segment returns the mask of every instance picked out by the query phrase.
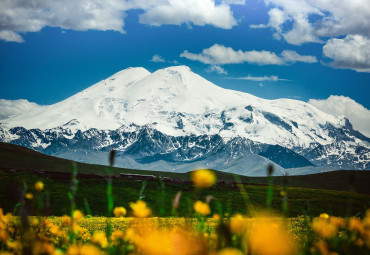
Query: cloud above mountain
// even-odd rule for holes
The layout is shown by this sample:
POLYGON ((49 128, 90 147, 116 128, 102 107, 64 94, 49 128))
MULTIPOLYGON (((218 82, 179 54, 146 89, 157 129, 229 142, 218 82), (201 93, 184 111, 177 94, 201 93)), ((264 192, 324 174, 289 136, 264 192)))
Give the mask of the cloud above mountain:
POLYGON ((330 64, 333 67, 338 68, 351 69, 360 72, 370 72, 370 39, 360 35, 351 36, 353 35, 349 35, 342 39, 330 39, 323 48, 323 54, 327 57, 333 60, 330 64))
POLYGON ((227 2, 223 2, 218 4, 213 0, 191 0, 187 1, 177 0, 141 0, 137 1, 131 0, 124 1, 116 0, 105 1, 93 0, 73 1, 75 0, 55 1, 40 0, 28 1, 17 0, 13 1, 0 0, 0 40, 16 42, 25 42, 21 33, 33 32, 37 32, 46 27, 56 27, 81 31, 91 30, 98 30, 105 31, 110 30, 125 33, 124 26, 124 19, 129 10, 138 9, 144 11, 139 16, 139 21, 144 24, 155 26, 160 26, 166 24, 178 25, 183 24, 194 24, 199 26, 210 25, 225 29, 229 29, 238 24, 227 2))
POLYGON ((254 50, 250 51, 234 50, 233 48, 218 44, 215 44, 209 48, 203 49, 201 53, 191 53, 186 50, 179 55, 190 60, 197 61, 207 64, 217 65, 230 64, 236 64, 247 63, 261 65, 281 65, 298 62, 313 63, 317 62, 316 56, 303 56, 294 51, 286 50, 281 53, 281 56, 279 56, 275 53, 270 51, 258 51, 254 50))
POLYGON ((342 115, 349 119, 355 129, 359 131, 368 137, 370 137, 370 125, 369 127, 370 119, 370 111, 363 106, 352 99, 348 97, 331 95, 328 99, 322 100, 310 99, 308 103, 314 106, 324 112, 335 115, 342 115))
POLYGON ((289 1, 283 0, 264 0, 264 2, 270 9, 268 12, 269 20, 267 24, 252 25, 251 28, 264 28, 268 27, 273 29, 275 33, 274 36, 277 39, 283 39, 290 44, 296 45, 300 45, 304 43, 315 42, 315 43, 322 42, 322 37, 337 37, 343 35, 356 34, 361 35, 366 37, 370 37, 370 30, 368 29, 370 25, 370 1, 366 0, 348 1, 326 0, 320 0, 316 1, 308 0, 289 1))

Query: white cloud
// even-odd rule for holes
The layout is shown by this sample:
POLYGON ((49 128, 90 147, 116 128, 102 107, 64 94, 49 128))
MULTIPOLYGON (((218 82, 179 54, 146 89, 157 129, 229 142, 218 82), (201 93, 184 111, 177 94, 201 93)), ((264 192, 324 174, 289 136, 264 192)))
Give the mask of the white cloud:
POLYGON ((83 0, 79 1, 71 0, 58 1, 40 0, 27 1, 21 0, 0 0, 0 39, 7 41, 20 42, 24 42, 21 33, 40 31, 43 27, 59 27, 63 29, 69 29, 83 31, 91 29, 105 31, 110 30, 124 33, 124 18, 128 10, 137 9, 144 11, 139 16, 140 22, 151 25, 158 26, 165 24, 170 24, 181 25, 179 24, 211 25, 222 28, 227 29, 231 28, 237 24, 229 5, 235 2, 216 4, 214 0, 191 0, 187 1, 177 0, 128 0, 124 1, 120 0, 83 0))
POLYGON ((290 81, 287 79, 282 79, 277 76, 271 75, 273 76, 251 76, 249 75, 245 77, 227 77, 231 79, 246 80, 255 81, 259 82, 266 81, 270 81, 274 82, 281 81, 290 81))
POLYGON ((338 68, 342 68, 351 69, 360 72, 370 72, 370 39, 360 35, 348 35, 342 39, 330 39, 323 48, 323 54, 327 57, 334 60, 329 64, 333 67, 338 68))
POLYGON ((184 57, 190 60, 202 62, 202 63, 215 65, 232 64, 247 63, 261 65, 281 65, 289 63, 300 62, 312 63, 317 62, 316 58, 313 56, 304 56, 300 55, 294 51, 283 51, 281 58, 273 52, 262 50, 264 51, 254 51, 256 50, 249 51, 235 50, 230 47, 226 47, 223 45, 215 44, 208 49, 203 49, 201 53, 197 54, 191 53, 186 50, 181 53, 179 57, 184 57))
POLYGON ((327 100, 322 100, 310 99, 308 103, 325 112, 330 114, 337 115, 341 116, 342 115, 349 119, 352 124, 354 129, 359 131, 368 137, 370 137, 370 111, 352 99, 348 97, 341 96, 337 96, 332 95, 327 100))
POLYGON ((281 55, 286 62, 292 63, 297 62, 312 63, 316 63, 317 61, 316 57, 315 56, 305 55, 301 55, 294 51, 288 50, 284 50, 281 54, 281 55))
POLYGON ((331 0, 264 0, 265 4, 271 7, 270 11, 268 12, 269 18, 268 24, 262 25, 252 25, 251 28, 256 28, 271 27, 275 32, 274 37, 277 39, 284 38, 289 44, 300 45, 309 42, 322 42, 321 37, 335 37, 350 34, 357 34, 370 37, 370 0, 345 1, 331 0))
POLYGON ((3 40, 9 42, 16 42, 20 43, 24 42, 24 39, 19 34, 12 31, 6 30, 2 30, 4 31, 0 31, 0 40, 3 40))
POLYGON ((232 13, 228 4, 222 3, 217 6, 214 0, 169 0, 154 5, 148 8, 144 14, 140 15, 139 20, 142 23, 157 26, 168 24, 176 25, 193 23, 193 24, 201 26, 208 24, 221 28, 229 29, 238 24, 237 23, 232 13))
POLYGON ((29 111, 41 108, 42 106, 24 99, 14 100, 12 100, 0 99, 0 110, 1 108, 0 116, 0 120, 5 119, 11 116, 21 114, 26 112, 29 111))
POLYGON ((162 57, 156 54, 154 55, 153 55, 152 59, 149 61, 154 62, 166 62, 166 60, 162 57))
POLYGON ((230 47, 226 47, 218 44, 215 44, 209 48, 202 50, 202 53, 196 54, 190 53, 186 50, 182 53, 181 53, 180 57, 184 57, 191 60, 197 61, 208 64, 220 65, 224 64, 249 63, 262 65, 275 64, 280 65, 284 63, 275 53, 268 51, 246 51, 244 52, 240 50, 236 51, 230 47))
POLYGON ((220 66, 216 65, 212 65, 207 69, 205 70, 208 72, 217 72, 219 74, 227 74, 227 71, 225 69, 220 66))

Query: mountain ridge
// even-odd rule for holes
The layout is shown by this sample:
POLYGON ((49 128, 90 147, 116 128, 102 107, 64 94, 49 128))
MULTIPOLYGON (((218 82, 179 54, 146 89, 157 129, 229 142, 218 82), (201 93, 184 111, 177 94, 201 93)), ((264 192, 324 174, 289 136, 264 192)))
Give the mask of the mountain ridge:
POLYGON ((163 167, 169 171, 183 171, 187 167, 211 167, 219 170, 249 173, 258 173, 259 169, 254 167, 244 158, 261 163, 261 169, 273 162, 283 175, 285 167, 324 166, 359 169, 370 169, 370 153, 369 138, 354 129, 348 119, 324 113, 308 103, 290 99, 280 99, 270 100, 259 98, 250 94, 221 88, 194 73, 187 66, 176 66, 157 70, 152 73, 143 68, 130 68, 123 70, 56 104, 39 108, 3 119, 0 125, 0 141, 23 145, 53 155, 63 155, 72 159, 79 158, 86 162, 96 159, 86 156, 93 151, 98 159, 99 152, 114 148, 121 152, 122 157, 130 167, 142 169, 154 167, 163 167), (281 146, 276 151, 270 146, 281 146), (184 144, 187 139, 193 142, 184 144), (148 137, 142 137, 146 131, 148 137), (234 143, 240 137, 239 144, 234 143), (219 143, 212 142, 215 138, 219 143), (133 148, 147 148, 137 150, 133 148))

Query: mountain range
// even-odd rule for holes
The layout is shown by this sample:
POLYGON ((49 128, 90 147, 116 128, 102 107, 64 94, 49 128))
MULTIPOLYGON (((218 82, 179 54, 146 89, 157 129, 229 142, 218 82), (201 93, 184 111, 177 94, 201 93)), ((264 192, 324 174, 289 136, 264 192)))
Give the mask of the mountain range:
POLYGON ((259 98, 250 94, 221 88, 194 73, 187 66, 176 66, 158 70, 152 73, 141 67, 125 69, 98 83, 56 104, 43 106, 23 100, 0 100, 0 141, 24 146, 51 155, 91 163, 105 164, 108 150, 117 149, 117 166, 141 169, 183 172, 199 168, 209 168, 246 175, 265 175, 267 164, 275 164, 275 175, 309 173, 337 169, 370 169, 370 139, 353 128, 349 120, 343 116, 336 116, 325 113, 305 102, 291 99, 282 99, 270 100, 259 98))

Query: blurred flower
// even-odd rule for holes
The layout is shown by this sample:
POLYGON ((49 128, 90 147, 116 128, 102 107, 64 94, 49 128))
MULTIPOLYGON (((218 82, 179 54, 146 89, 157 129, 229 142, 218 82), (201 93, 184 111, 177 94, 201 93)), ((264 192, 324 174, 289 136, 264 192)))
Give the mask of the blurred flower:
POLYGON ((44 188, 44 183, 41 181, 37 181, 35 184, 35 189, 38 191, 42 191, 44 188))
POLYGON ((194 203, 193 207, 195 211, 196 212, 204 216, 209 215, 211 212, 209 205, 207 203, 203 203, 203 202, 198 200, 194 203))
POLYGON ((243 255, 243 252, 237 249, 233 248, 226 248, 221 250, 216 254, 219 255, 243 255))
POLYGON ((312 229, 323 238, 331 238, 335 236, 337 234, 338 230, 337 226, 333 224, 330 223, 326 218, 322 217, 318 218, 315 218, 312 223, 312 229))
POLYGON ((253 223, 249 230, 247 238, 248 244, 251 250, 252 254, 262 254, 266 255, 285 254, 283 255, 295 254, 296 250, 296 246, 281 223, 272 218, 256 218, 253 223))
POLYGON ((210 170, 206 169, 199 169, 201 170, 196 170, 191 173, 191 179, 194 184, 195 187, 198 188, 207 188, 213 186, 215 183, 217 178, 214 172, 210 170))
POLYGON ((133 210, 134 216, 141 218, 143 218, 148 217, 151 213, 151 209, 147 207, 147 206, 146 202, 142 201, 143 200, 139 200, 135 203, 132 203, 132 202, 129 204, 132 210, 133 210))
POLYGON ((247 228, 247 223, 245 218, 241 214, 237 214, 232 217, 231 216, 230 223, 230 229, 232 233, 237 234, 241 234, 245 232, 247 228))
POLYGON ((219 221, 221 217, 220 216, 220 215, 216 213, 215 215, 214 213, 212 218, 217 221, 219 221))
POLYGON ((98 255, 103 254, 96 246, 92 245, 85 245, 81 246, 74 245, 70 246, 69 246, 67 251, 67 255, 98 255))
POLYGON ((92 242, 98 245, 103 248, 106 248, 108 245, 108 241, 105 233, 100 231, 99 232, 95 232, 92 239, 92 242))
POLYGON ((115 230, 112 234, 111 236, 111 240, 114 242, 120 239, 123 240, 125 235, 126 234, 122 231, 120 230, 115 230))
POLYGON ((321 215, 320 213, 320 218, 325 219, 325 220, 329 219, 330 216, 326 213, 322 213, 321 215))
POLYGON ((348 229, 351 231, 356 231, 360 233, 364 233, 364 226, 363 224, 359 218, 350 218, 349 220, 348 229))
POLYGON ((77 221, 81 220, 84 216, 84 214, 79 210, 74 210, 73 214, 73 218, 76 222, 77 221))
POLYGON ((180 229, 175 227, 171 229, 154 229, 151 231, 144 231, 142 235, 137 235, 134 242, 138 248, 140 254, 145 255, 176 255, 199 254, 208 254, 206 248, 204 244, 204 240, 198 236, 196 236, 190 232, 186 231, 180 229))
POLYGON ((25 196, 26 199, 31 200, 32 200, 34 196, 33 195, 32 193, 26 193, 25 196))
POLYGON ((72 221, 70 216, 66 215, 63 215, 62 217, 62 221, 63 225, 70 226, 72 221))
POLYGON ((114 208, 113 212, 116 217, 124 217, 126 214, 126 209, 123 207, 118 207, 114 208))
POLYGON ((338 217, 332 216, 329 218, 329 222, 334 225, 338 227, 338 228, 342 228, 345 226, 345 222, 344 219, 338 217))

